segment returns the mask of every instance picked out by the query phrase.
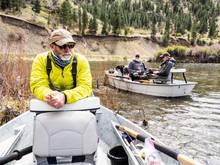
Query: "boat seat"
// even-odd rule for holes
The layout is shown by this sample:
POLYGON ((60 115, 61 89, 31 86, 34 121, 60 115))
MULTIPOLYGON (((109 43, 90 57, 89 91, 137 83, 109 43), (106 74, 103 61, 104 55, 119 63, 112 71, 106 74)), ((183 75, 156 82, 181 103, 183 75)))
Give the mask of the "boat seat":
POLYGON ((55 112, 43 113, 36 115, 35 120, 34 132, 33 151, 34 155, 38 158, 57 157, 75 156, 90 155, 95 152, 97 148, 98 138, 96 128, 96 121, 95 116, 91 113, 87 111, 70 111, 66 112, 55 112))
MULTIPOLYGON (((57 111, 59 112, 49 112, 37 114, 35 117, 34 126, 33 151, 36 158, 37 162, 39 162, 43 159, 50 157, 54 157, 83 156, 89 156, 94 155, 97 149, 98 139, 96 127, 96 119, 94 115, 88 111, 61 111, 63 112, 57 111)), ((68 162, 68 164, 75 164, 73 165, 82 164, 90 164, 87 162, 78 162, 74 163, 68 162)), ((40 162, 36 164, 41 164, 40 162)))
POLYGON ((168 76, 159 76, 155 79, 153 81, 154 83, 159 84, 166 84, 166 83, 171 81, 172 75, 171 71, 168 76))

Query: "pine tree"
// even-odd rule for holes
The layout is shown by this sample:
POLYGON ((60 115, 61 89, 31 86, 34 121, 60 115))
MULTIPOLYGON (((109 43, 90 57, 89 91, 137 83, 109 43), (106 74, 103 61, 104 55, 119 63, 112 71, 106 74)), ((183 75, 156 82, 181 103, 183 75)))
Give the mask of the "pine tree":
POLYGON ((15 2, 15 6, 14 6, 16 11, 20 11, 21 8, 25 7, 24 0, 14 0, 15 2))
POLYGON ((6 0, 1 0, 1 4, 0 5, 1 5, 1 9, 4 10, 8 9, 10 6, 10 1, 6 0))
POLYGON ((169 13, 169 10, 170 6, 168 2, 166 2, 164 8, 164 14, 166 17, 169 13))
POLYGON ((73 9, 72 12, 72 20, 75 24, 77 21, 77 14, 76 9, 73 9))
POLYGON ((79 30, 79 34, 83 33, 82 32, 82 18, 81 7, 79 7, 78 10, 78 22, 79 30))
POLYGON ((188 14, 186 21, 187 19, 186 27, 188 31, 190 31, 192 26, 192 17, 190 13, 189 16, 188 14))
POLYGON ((152 24, 151 29, 151 36, 154 40, 156 33, 156 16, 153 16, 152 24))
POLYGON ((173 12, 176 13, 179 11, 180 4, 180 0, 170 0, 173 7, 173 12))
POLYGON ((40 0, 35 0, 33 5, 32 10, 36 13, 40 13, 41 7, 40 0))
POLYGON ((88 25, 88 17, 86 9, 83 9, 82 22, 82 35, 86 34, 85 33, 85 31, 88 25))
POLYGON ((210 26, 209 33, 209 37, 212 38, 216 36, 217 32, 217 27, 216 20, 216 16, 213 16, 210 21, 210 26))
POLYGON ((89 31, 87 32, 90 34, 94 33, 93 32, 92 21, 93 23, 93 19, 92 17, 89 21, 88 28, 89 31))
POLYGON ((115 3, 112 7, 111 21, 113 34, 120 34, 120 22, 121 24, 120 20, 119 9, 118 3, 115 3))
POLYGON ((99 9, 97 5, 97 3, 94 7, 93 14, 94 16, 99 17, 99 9))
POLYGON ((60 17, 60 22, 65 26, 70 26, 71 24, 71 3, 70 5, 69 0, 66 0, 61 4, 60 13, 59 19, 60 17))
POLYGON ((191 35, 191 44, 194 45, 195 45, 197 36, 197 27, 196 23, 194 23, 192 24, 191 35))
POLYGON ((217 3, 216 8, 216 14, 219 15, 220 13, 220 3, 217 3))
POLYGON ((14 0, 10 0, 10 8, 14 11, 16 11, 17 2, 19 1, 14 0))
POLYGON ((199 32, 199 33, 203 34, 207 32, 208 30, 208 21, 207 23, 208 19, 206 15, 205 15, 201 18, 200 19, 199 32))
MULTIPOLYGON (((101 19, 104 23, 104 20, 106 16, 106 12, 107 8, 105 3, 103 3, 100 10, 100 21, 101 19)), ((104 0, 103 2, 105 2, 104 0)))
POLYGON ((94 19, 93 17, 93 22, 92 26, 93 24, 94 34, 96 34, 98 29, 98 25, 96 17, 94 19))
POLYGON ((97 24, 96 18, 95 17, 90 19, 88 29, 89 29, 89 33, 95 35, 96 34, 98 25, 97 24))
POLYGON ((171 18, 167 17, 165 28, 165 30, 163 36, 163 46, 168 46, 169 42, 170 32, 170 19, 171 18))
POLYGON ((103 21, 104 23, 102 29, 101 34, 106 35, 108 35, 107 28, 107 23, 106 16, 105 16, 103 21))
POLYGON ((113 25, 113 34, 120 34, 120 20, 119 15, 116 15, 113 22, 112 27, 113 25))

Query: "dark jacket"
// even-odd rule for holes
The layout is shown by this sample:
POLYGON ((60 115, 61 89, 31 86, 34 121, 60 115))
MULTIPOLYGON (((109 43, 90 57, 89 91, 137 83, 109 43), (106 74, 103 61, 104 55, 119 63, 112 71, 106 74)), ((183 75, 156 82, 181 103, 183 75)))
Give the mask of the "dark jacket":
POLYGON ((158 72, 157 75, 165 77, 169 75, 171 68, 172 70, 173 64, 172 62, 168 60, 168 61, 163 62, 160 66, 159 74, 158 72))
POLYGON ((128 69, 130 73, 133 73, 139 71, 144 72, 146 70, 145 65, 144 63, 138 60, 135 59, 133 60, 129 63, 128 69))

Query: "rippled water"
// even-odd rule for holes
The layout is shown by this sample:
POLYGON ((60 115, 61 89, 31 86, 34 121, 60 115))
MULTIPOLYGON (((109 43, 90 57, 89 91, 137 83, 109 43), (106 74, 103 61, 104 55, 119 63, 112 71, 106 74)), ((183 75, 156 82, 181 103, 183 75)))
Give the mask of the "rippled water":
MULTIPOLYGON (((186 68, 187 70, 186 76, 188 80, 198 82, 198 84, 193 91, 192 95, 188 97, 167 99, 169 98, 161 98, 132 93, 118 90, 107 86, 103 86, 104 76, 104 70, 116 65, 119 63, 105 62, 93 62, 91 65, 95 87, 98 85, 99 89, 95 89, 95 94, 100 96, 103 105, 114 110, 138 124, 154 135, 171 148, 175 149, 205 164, 216 165, 220 164, 220 64, 177 64, 176 68, 186 68), (147 126, 142 125, 143 120, 147 121, 147 126)), ((154 67, 159 64, 147 64, 151 67, 154 67)))

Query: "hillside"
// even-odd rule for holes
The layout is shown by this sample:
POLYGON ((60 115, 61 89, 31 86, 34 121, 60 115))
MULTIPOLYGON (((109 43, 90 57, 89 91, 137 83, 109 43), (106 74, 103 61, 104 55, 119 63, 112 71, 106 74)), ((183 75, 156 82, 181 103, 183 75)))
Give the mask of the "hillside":
POLYGON ((193 62, 209 62, 208 58, 211 56, 211 61, 218 62, 220 54, 219 26, 218 25, 220 11, 219 2, 212 0, 175 1, 171 0, 141 0, 143 1, 122 0, 113 1, 103 0, 24 0, 15 1, 11 0, 6 1, 0 0, 0 13, 2 13, 0 23, 0 32, 2 36, 0 40, 1 46, 0 54, 12 54, 33 55, 48 49, 46 40, 51 30, 60 27, 68 28, 72 32, 74 39, 78 41, 75 51, 84 54, 91 60, 125 60, 133 58, 134 54, 139 53, 143 58, 147 60, 158 54, 158 50, 168 51, 179 60, 191 56, 193 62), (169 49, 173 45, 182 45, 186 47, 179 49, 179 46, 169 49))
POLYGON ((17 1, 11 0, 6 1, 4 0, 0 0, 0 12, 11 14, 24 19, 53 29, 59 26, 65 26, 73 32, 78 34, 119 35, 125 35, 132 36, 140 35, 156 37, 159 36, 164 39, 164 45, 167 45, 170 36, 184 37, 193 43, 198 39, 205 38, 218 39, 219 35, 218 31, 220 30, 218 22, 220 13, 220 6, 219 1, 213 0, 192 0, 194 1, 182 0, 132 0, 21 0, 17 1))
MULTIPOLYGON (((109 36, 105 37, 97 36, 85 36, 83 37, 76 35, 73 36, 77 43, 75 51, 83 54, 87 56, 91 60, 124 60, 128 59, 133 58, 134 54, 139 53, 143 58, 147 59, 151 57, 156 54, 161 47, 157 44, 145 38, 139 37, 129 37, 109 36)), ((7 54, 28 55, 32 55, 48 50, 46 40, 49 35, 49 30, 43 27, 35 25, 25 21, 12 17, 0 15, 0 32, 2 35, 0 39, 0 46, 1 44, 0 54, 7 54)))

